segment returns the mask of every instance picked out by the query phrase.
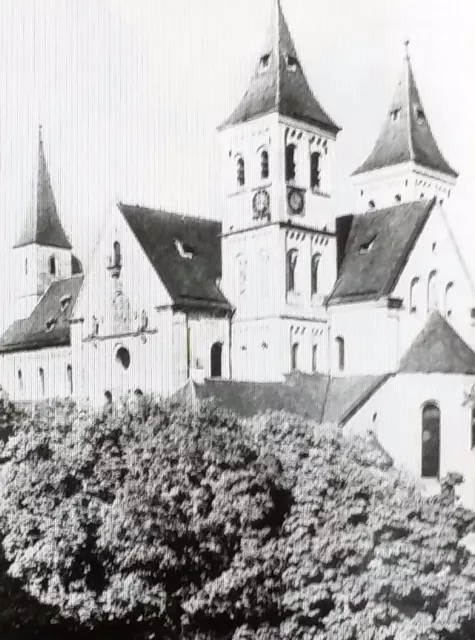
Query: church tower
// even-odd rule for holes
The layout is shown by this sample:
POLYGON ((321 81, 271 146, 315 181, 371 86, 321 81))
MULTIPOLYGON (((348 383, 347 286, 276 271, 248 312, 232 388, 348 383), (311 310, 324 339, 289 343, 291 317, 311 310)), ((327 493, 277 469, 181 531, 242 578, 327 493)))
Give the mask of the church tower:
POLYGON ((71 278, 72 264, 71 245, 61 224, 52 188, 44 151, 41 126, 39 132, 37 175, 31 203, 29 207, 23 229, 13 248, 16 286, 16 319, 21 319, 29 316, 52 281, 59 278, 71 278))
POLYGON ((440 202, 450 198, 451 190, 455 185, 458 175, 445 159, 440 150, 433 135, 417 89, 408 50, 409 42, 405 41, 406 51, 402 72, 395 93, 379 136, 373 149, 365 161, 352 175, 353 181, 358 193, 358 212, 389 207, 395 204, 435 198, 440 202))
POLYGON ((335 218, 331 201, 334 147, 339 128, 324 110, 310 89, 279 1, 273 0, 271 23, 246 93, 234 111, 219 128, 223 160, 225 201, 222 244, 223 268, 222 289, 235 308, 232 337, 232 376, 237 379, 276 380, 292 370, 323 371, 327 365, 326 314, 323 304, 325 296, 331 291, 336 275, 335 218))

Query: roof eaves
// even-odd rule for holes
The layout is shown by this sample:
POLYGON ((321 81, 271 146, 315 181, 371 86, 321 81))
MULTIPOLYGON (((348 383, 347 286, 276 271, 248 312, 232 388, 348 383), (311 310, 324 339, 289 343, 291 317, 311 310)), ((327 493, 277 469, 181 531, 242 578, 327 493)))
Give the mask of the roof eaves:
POLYGON ((356 401, 350 405, 350 407, 344 412, 339 421, 338 426, 344 427, 348 422, 369 400, 389 379, 395 375, 395 373, 389 373, 382 376, 366 389, 356 401))

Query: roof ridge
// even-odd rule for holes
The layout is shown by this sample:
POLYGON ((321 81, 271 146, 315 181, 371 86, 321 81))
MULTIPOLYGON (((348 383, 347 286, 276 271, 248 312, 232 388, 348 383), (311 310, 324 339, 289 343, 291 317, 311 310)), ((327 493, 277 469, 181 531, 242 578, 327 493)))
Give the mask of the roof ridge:
POLYGON ((181 213, 174 211, 170 211, 166 209, 162 208, 155 208, 148 206, 136 204, 130 204, 120 201, 117 203, 117 207, 122 211, 122 207, 124 207, 136 209, 140 209, 147 212, 164 214, 175 217, 180 218, 187 218, 195 220, 207 222, 219 225, 222 225, 222 221, 207 217, 199 215, 187 213, 181 213))
POLYGON ((411 83, 411 74, 410 59, 409 54, 407 48, 406 61, 406 96, 408 108, 407 118, 408 138, 409 152, 410 160, 414 162, 415 158, 414 147, 412 136, 413 135, 412 118, 410 87, 411 83))

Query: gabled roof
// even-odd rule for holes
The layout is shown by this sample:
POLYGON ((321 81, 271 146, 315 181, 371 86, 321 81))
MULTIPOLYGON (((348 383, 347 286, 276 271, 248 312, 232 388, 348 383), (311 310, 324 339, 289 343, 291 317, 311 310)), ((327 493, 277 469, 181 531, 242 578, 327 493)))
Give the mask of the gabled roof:
POLYGON ((279 0, 273 0, 274 4, 270 27, 255 70, 246 93, 237 107, 228 119, 219 128, 231 126, 274 112, 321 127, 336 134, 340 129, 323 109, 313 94, 302 68, 287 24, 283 14, 279 0), (264 69, 261 61, 268 56, 268 64, 264 69))
POLYGON ((153 267, 176 305, 215 307, 219 309, 230 310, 231 306, 216 283, 221 277, 221 223, 215 221, 136 206, 119 204, 119 209, 144 251, 153 267))
POLYGON ((379 169, 412 161, 423 167, 438 171, 453 177, 457 177, 457 173, 448 163, 443 156, 435 140, 423 107, 415 81, 409 55, 405 56, 403 71, 399 80, 395 94, 382 129, 374 147, 368 158, 352 175, 356 175, 379 169))
POLYGON ((434 373, 475 375, 475 354, 472 350, 455 331, 451 325, 444 319, 438 311, 434 311, 430 316, 424 328, 416 338, 400 362, 399 372, 406 373, 423 373, 427 374, 434 373))
MULTIPOLYGON (((435 199, 428 201, 417 201, 353 216, 349 231, 344 228, 340 231, 348 234, 342 258, 341 266, 336 283, 328 299, 329 305, 362 300, 374 300, 391 293, 406 262, 435 205, 435 199)), ((349 218, 345 215, 345 224, 349 218)), ((339 224, 336 233, 340 233, 339 224)))
POLYGON ((84 275, 77 275, 70 278, 53 281, 29 317, 25 319, 15 321, 5 332, 0 340, 0 353, 28 350, 70 345, 70 326, 69 321, 84 278, 84 275))
POLYGON ((30 244, 55 247, 66 249, 72 249, 71 245, 62 226, 58 213, 44 151, 42 135, 40 126, 39 136, 38 155, 37 180, 33 190, 33 196, 22 232, 14 247, 20 247, 30 244))

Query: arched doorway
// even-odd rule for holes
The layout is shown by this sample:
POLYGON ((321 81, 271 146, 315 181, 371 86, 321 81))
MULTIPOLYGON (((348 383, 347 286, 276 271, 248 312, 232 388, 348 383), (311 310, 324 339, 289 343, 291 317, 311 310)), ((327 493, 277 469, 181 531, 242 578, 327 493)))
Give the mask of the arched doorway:
POLYGON ((440 409, 434 402, 430 402, 423 407, 422 412, 422 477, 427 478, 438 478, 440 471, 440 409))
POLYGON ((212 345, 211 350, 211 378, 218 378, 222 377, 222 343, 217 342, 212 345))

